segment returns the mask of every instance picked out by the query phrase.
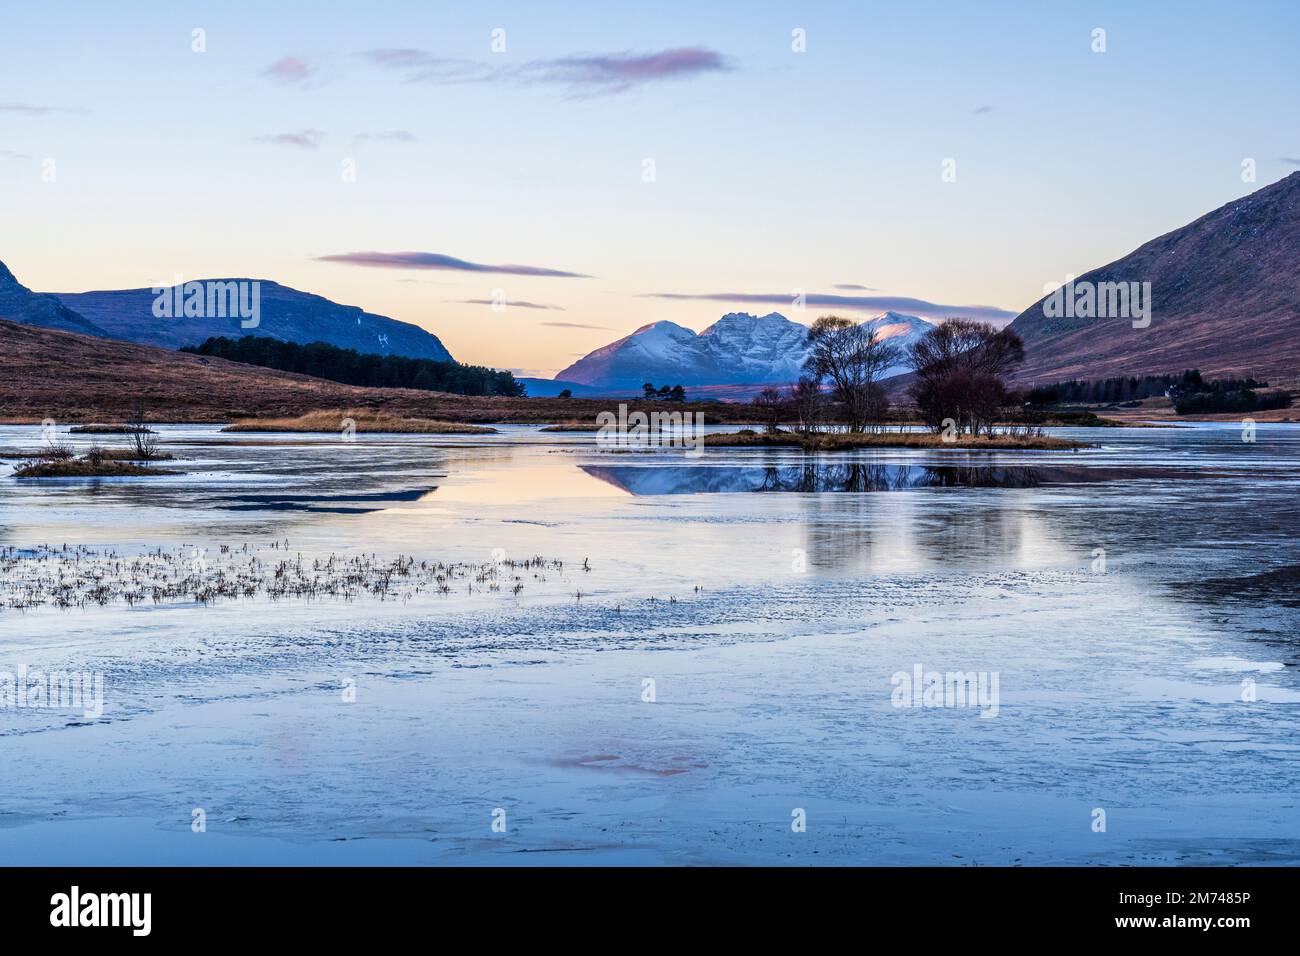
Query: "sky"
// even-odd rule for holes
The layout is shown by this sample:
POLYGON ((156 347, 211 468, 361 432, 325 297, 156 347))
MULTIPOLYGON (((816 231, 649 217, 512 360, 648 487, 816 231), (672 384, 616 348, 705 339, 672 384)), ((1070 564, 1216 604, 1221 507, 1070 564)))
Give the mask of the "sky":
POLYGON ((664 318, 699 331, 728 311, 778 312, 805 322, 830 311, 861 319, 891 308, 916 315, 1009 318, 1037 300, 1046 286, 1118 258, 1150 239, 1300 169, 1300 2, 1229 2, 582 3, 316 2, 44 2, 6 5, 0 37, 0 259, 31 289, 54 292, 139 287, 184 279, 236 276, 268 279, 429 328, 459 360, 548 377, 590 350, 664 318))

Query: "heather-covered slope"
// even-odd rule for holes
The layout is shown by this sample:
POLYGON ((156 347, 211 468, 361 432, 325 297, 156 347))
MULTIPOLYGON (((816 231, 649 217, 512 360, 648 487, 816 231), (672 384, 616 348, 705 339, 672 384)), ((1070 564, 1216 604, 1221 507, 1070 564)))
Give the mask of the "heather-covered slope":
POLYGON ((1185 226, 1150 241, 1123 258, 1078 277, 1074 283, 1151 282, 1152 309, 1150 327, 1134 328, 1130 318, 1048 318, 1040 299, 1010 325, 1025 340, 1027 361, 1019 378, 1038 381, 1180 371, 1194 367, 1213 375, 1253 375, 1271 378, 1293 378, 1300 370, 1300 187, 1300 171, 1280 181, 1223 206, 1185 226))

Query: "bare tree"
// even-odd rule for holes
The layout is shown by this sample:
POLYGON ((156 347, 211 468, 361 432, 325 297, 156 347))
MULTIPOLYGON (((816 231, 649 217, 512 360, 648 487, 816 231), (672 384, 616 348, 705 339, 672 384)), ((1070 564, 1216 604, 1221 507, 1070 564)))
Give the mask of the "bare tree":
POLYGON ((128 429, 133 443, 133 453, 137 459, 152 459, 158 456, 158 442, 156 434, 148 427, 142 402, 136 402, 127 422, 128 429))
POLYGON ((769 386, 761 390, 755 398, 753 403, 759 411, 768 433, 775 434, 779 429, 779 421, 785 400, 777 388, 769 386))
POLYGON ((790 388, 788 402, 792 406, 797 417, 799 430, 806 435, 819 431, 824 411, 825 399, 819 382, 812 375, 804 375, 790 388))
POLYGON ((850 431, 859 432, 887 407, 887 399, 879 381, 890 367, 898 362, 901 354, 897 346, 889 343, 870 325, 835 316, 822 316, 813 323, 808 336, 809 354, 804 368, 818 380, 829 380, 835 400, 844 406, 850 431))

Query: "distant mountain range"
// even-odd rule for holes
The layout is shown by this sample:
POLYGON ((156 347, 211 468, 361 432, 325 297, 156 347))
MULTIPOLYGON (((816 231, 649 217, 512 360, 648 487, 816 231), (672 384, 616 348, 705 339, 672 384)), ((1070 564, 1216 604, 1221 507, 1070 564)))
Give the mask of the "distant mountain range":
MULTIPOLYGON (((1150 323, 1134 322, 1132 315, 1100 317, 1045 308, 1053 303, 1045 296, 1010 324, 1026 343, 1026 362, 1017 377, 1020 383, 1171 373, 1198 367, 1205 375, 1295 379, 1300 367, 1300 171, 1145 244, 1123 258, 1073 279, 1072 291, 1119 283, 1150 289, 1150 323)), ((27 288, 0 262, 0 318, 32 326, 169 348, 197 344, 212 336, 256 334, 296 342, 324 341, 339 347, 447 361, 453 358, 436 336, 415 326, 268 281, 260 283, 260 320, 256 328, 241 328, 240 318, 158 318, 151 288, 44 295, 27 288)), ((577 398, 638 394, 643 382, 688 386, 696 398, 749 401, 765 384, 786 385, 798 379, 806 354, 807 327, 780 314, 729 313, 698 334, 670 321, 655 322, 584 356, 550 380, 526 379, 530 395, 552 395, 568 387, 577 398)), ((904 347, 932 327, 920 318, 890 312, 869 321, 904 347)))
POLYGON ((1149 327, 1135 329, 1130 318, 1053 317, 1045 313, 1046 296, 1025 311, 1010 324, 1026 343, 1026 362, 1018 377, 1024 382, 1180 372, 1191 367, 1213 375, 1294 378, 1300 371, 1300 195, 1300 171, 1227 204, 1178 229, 1147 242, 1123 258, 1077 277, 1073 283, 1075 290, 1110 282, 1150 283, 1151 310, 1149 327))
MULTIPOLYGON (((666 320, 644 326, 629 335, 592 352, 557 374, 556 379, 603 391, 639 390, 644 382, 693 386, 750 386, 792 383, 798 379, 809 350, 806 343, 808 327, 774 312, 760 317, 747 313, 729 313, 699 333, 666 320)), ((904 348, 933 326, 918 317, 889 312, 868 321, 887 338, 904 348)), ((901 363, 887 373, 896 374, 905 370, 901 363)))
MULTIPOLYGON (((150 288, 76 293, 38 294, 26 288, 0 262, 0 319, 172 349, 199 344, 213 336, 259 335, 300 343, 319 341, 365 353, 391 354, 444 361, 455 361, 437 337, 419 327, 265 280, 258 280, 259 315, 256 327, 242 327, 239 315, 223 317, 157 317, 154 313, 155 292, 150 288)), ((206 284, 252 282, 246 279, 197 280, 206 284)))

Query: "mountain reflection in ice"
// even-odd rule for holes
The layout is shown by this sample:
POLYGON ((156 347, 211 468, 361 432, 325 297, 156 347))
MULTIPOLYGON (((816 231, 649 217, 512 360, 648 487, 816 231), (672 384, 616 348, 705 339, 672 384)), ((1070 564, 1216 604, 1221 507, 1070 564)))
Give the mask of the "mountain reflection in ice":
MULTIPOLYGON (((871 492, 954 487, 977 488, 1026 488, 1049 484, 1073 484, 1118 478, 1115 468, 1103 471, 1093 468, 1061 466, 968 466, 883 464, 866 462, 824 462, 812 460, 800 464, 780 466, 583 466, 584 472, 637 496, 681 494, 787 492, 792 493, 871 492)), ((1141 469, 1127 469, 1122 477, 1142 477, 1141 469)))

